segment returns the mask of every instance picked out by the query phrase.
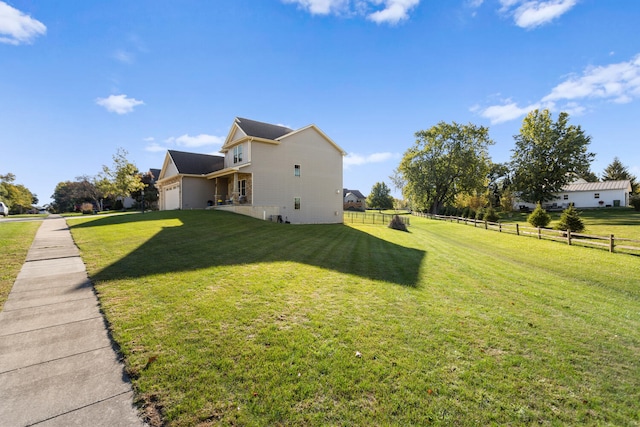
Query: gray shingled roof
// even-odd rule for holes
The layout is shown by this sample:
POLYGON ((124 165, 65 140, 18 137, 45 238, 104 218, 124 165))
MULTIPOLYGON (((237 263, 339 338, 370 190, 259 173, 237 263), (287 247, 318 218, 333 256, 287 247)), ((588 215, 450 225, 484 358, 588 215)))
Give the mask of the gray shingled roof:
POLYGON ((180 174, 194 174, 199 175, 206 174, 223 169, 224 167, 224 157, 220 156, 194 153, 185 152, 173 150, 167 150, 180 174))
POLYGON ((563 187, 561 191, 567 192, 590 191, 616 190, 619 189, 627 189, 631 182, 627 180, 619 180, 617 181, 589 182, 581 182, 568 184, 563 187))
POLYGON ((161 169, 152 168, 148 171, 152 174, 153 178, 153 181, 157 181, 161 172, 161 169))
POLYGON ((235 120, 237 124, 247 136, 249 136, 273 140, 294 131, 287 127, 260 122, 238 117, 235 120))
POLYGON ((352 190, 344 188, 343 191, 343 197, 346 197, 347 194, 350 193, 354 194, 358 199, 366 199, 366 197, 358 190, 352 190))

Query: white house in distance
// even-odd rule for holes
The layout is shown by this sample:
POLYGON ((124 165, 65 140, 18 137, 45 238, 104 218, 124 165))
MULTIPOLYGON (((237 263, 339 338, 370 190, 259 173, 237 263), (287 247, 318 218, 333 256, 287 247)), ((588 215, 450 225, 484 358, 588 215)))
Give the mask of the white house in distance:
POLYGON ((286 127, 240 118, 236 118, 221 149, 222 156, 207 155, 168 150, 157 184, 160 197, 159 210, 212 208, 226 210, 266 220, 279 220, 295 223, 343 223, 342 172, 344 151, 314 124, 295 130, 286 127))
MULTIPOLYGON (((556 194, 555 201, 546 203, 543 207, 546 209, 554 209, 552 208, 564 209, 568 207, 572 204, 577 208, 618 207, 629 207, 629 199, 632 189, 630 180, 609 181, 595 182, 588 182, 583 179, 578 179, 564 186, 561 192, 556 194)), ((528 208, 536 208, 533 204, 521 202, 517 202, 515 207, 524 206, 528 208)))

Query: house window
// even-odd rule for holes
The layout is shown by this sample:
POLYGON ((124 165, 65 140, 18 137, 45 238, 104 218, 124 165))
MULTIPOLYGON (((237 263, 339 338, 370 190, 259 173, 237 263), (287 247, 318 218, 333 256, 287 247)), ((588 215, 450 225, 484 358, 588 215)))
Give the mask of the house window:
POLYGON ((600 198, 600 194, 598 193, 594 193, 594 197, 595 199, 599 199, 600 198))
POLYGON ((569 198, 568 194, 564 194, 566 195, 563 195, 563 199, 566 200, 570 199, 569 198))
POLYGON ((238 183, 239 195, 242 196, 246 196, 246 180, 239 180, 238 183))
POLYGON ((242 162, 243 157, 242 154, 243 154, 242 145, 237 145, 239 146, 234 147, 234 158, 233 162, 236 163, 242 162))
POLYGON ((301 209, 300 204, 301 206, 301 199, 299 197, 295 197, 297 198, 294 198, 294 208, 295 210, 299 210, 301 209))
POLYGON ((300 177, 300 165, 294 165, 294 176, 299 177, 300 177))

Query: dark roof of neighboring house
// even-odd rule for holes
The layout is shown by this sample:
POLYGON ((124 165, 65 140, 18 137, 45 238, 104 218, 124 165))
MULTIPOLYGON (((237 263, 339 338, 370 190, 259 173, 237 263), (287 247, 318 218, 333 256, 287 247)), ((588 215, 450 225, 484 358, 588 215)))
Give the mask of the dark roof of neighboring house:
POLYGON ((294 131, 287 127, 260 122, 238 117, 235 120, 237 124, 247 136, 249 136, 273 140, 294 131))
POLYGON ((161 172, 161 169, 157 169, 153 168, 149 169, 149 171, 152 174, 154 182, 155 181, 157 181, 161 172))
POLYGON ((185 152, 173 150, 167 150, 180 174, 195 174, 200 175, 207 174, 224 168, 224 157, 220 156, 194 153, 185 152))
POLYGON ((354 194, 358 199, 366 199, 366 197, 358 190, 351 190, 344 188, 343 191, 343 197, 346 197, 347 194, 350 193, 354 194))

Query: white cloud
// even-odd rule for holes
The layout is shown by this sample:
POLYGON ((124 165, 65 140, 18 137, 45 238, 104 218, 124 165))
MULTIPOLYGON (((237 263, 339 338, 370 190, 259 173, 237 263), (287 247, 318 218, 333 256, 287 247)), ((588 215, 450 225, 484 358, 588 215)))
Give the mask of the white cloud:
POLYGON ((121 115, 124 114, 131 113, 136 106, 145 104, 144 102, 133 98, 129 98, 124 94, 120 95, 111 95, 107 98, 100 98, 96 99, 96 104, 105 107, 107 111, 116 113, 121 115))
POLYGON ((145 147, 145 150, 151 152, 163 152, 167 150, 167 148, 157 143, 153 142, 152 142, 145 147))
POLYGON ((8 4, 0 0, 0 43, 4 43, 8 44, 17 45, 25 43, 30 44, 37 36, 46 34, 46 26, 41 22, 8 5, 8 4))
POLYGON ((385 0, 385 7, 383 10, 377 11, 368 15, 368 19, 379 24, 383 23, 396 24, 401 21, 408 19, 408 12, 419 4, 420 0, 385 0))
POLYGON ((616 103, 628 103, 640 97, 640 53, 629 61, 603 66, 586 68, 581 75, 572 75, 563 82, 554 87, 551 92, 543 97, 537 102, 525 107, 520 107, 510 99, 505 100, 500 104, 487 107, 483 109, 474 105, 470 110, 478 113, 483 117, 488 118, 492 124, 500 123, 516 119, 537 108, 546 108, 568 112, 569 114, 582 115, 588 109, 577 101, 589 99, 599 99, 606 100, 616 103))
POLYGON ((544 97, 542 101, 571 100, 589 98, 598 98, 609 99, 617 103, 627 103, 640 96, 640 54, 629 61, 602 66, 588 68, 579 76, 572 76, 552 89, 551 93, 544 97))
POLYGON ((578 0, 549 0, 545 1, 537 0, 500 0, 502 8, 500 10, 508 15, 512 16, 517 26, 528 29, 537 27, 548 23, 566 13, 578 3, 578 0))
POLYGON ((170 137, 164 141, 169 144, 174 144, 179 146, 190 147, 199 147, 211 145, 223 145, 225 138, 218 136, 204 134, 200 134, 195 136, 191 136, 188 134, 177 137, 170 137))
POLYGON ((370 20, 379 24, 385 23, 396 24, 401 21, 408 19, 410 11, 420 3, 420 0, 281 0, 285 3, 290 3, 298 5, 312 14, 325 15, 331 14, 338 15, 354 15, 365 16, 370 20), (384 5, 381 10, 380 5, 384 5))
POLYGON ((497 124, 513 120, 525 115, 530 111, 539 107, 539 105, 534 104, 524 107, 520 107, 514 102, 507 100, 505 104, 491 106, 481 111, 480 115, 490 120, 491 124, 497 124))
POLYGON ((399 155, 388 152, 383 152, 379 153, 375 153, 365 156, 353 153, 348 154, 343 161, 343 167, 347 169, 352 166, 358 166, 366 164, 375 163, 379 163, 387 161, 387 160, 399 157, 399 155))

